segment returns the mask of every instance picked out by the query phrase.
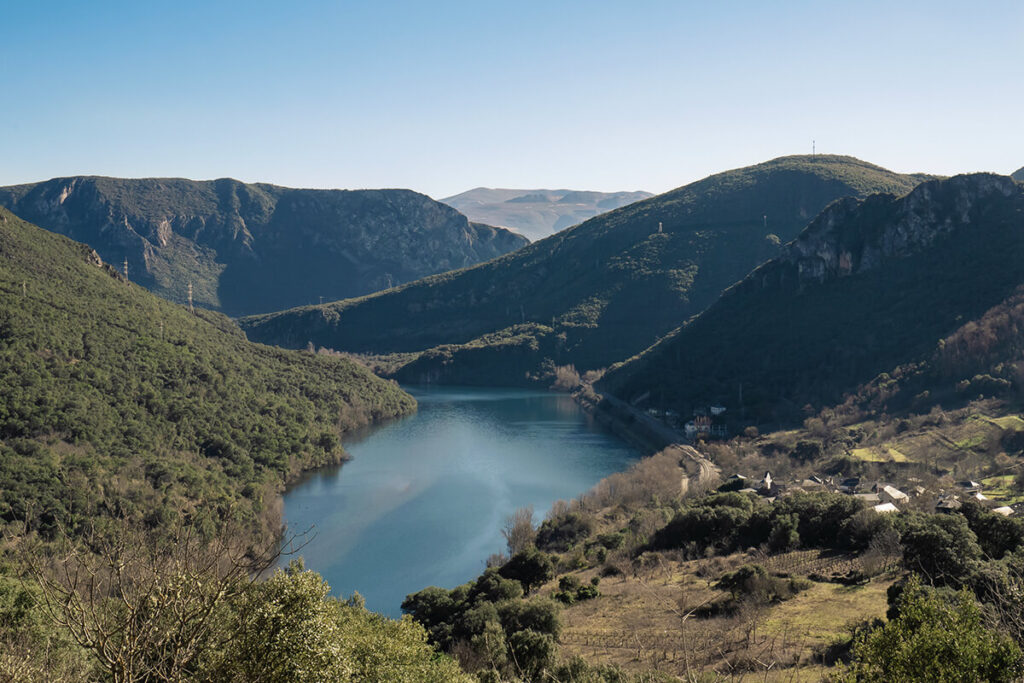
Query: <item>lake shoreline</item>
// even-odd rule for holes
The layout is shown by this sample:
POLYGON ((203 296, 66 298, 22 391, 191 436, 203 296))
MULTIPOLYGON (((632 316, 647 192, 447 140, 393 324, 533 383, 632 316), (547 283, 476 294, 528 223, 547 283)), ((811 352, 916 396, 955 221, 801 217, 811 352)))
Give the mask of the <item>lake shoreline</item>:
POLYGON ((666 426, 660 430, 649 424, 644 420, 638 419, 637 412, 622 402, 614 402, 610 397, 597 391, 589 384, 583 384, 570 394, 585 412, 614 434, 646 452, 649 457, 676 443, 687 443, 681 434, 669 434, 670 429, 666 426))
POLYGON ((404 596, 431 584, 452 587, 479 574, 488 556, 505 548, 499 532, 504 518, 519 508, 530 506, 542 517, 552 503, 581 495, 606 476, 625 471, 648 454, 648 446, 625 439, 565 393, 538 388, 404 387, 418 399, 419 411, 406 419, 380 423, 350 435, 343 444, 352 458, 341 467, 318 468, 293 481, 283 497, 283 518, 290 533, 315 527, 316 538, 302 550, 307 566, 322 573, 337 594, 346 595, 357 589, 367 600, 369 608, 394 617, 404 596))

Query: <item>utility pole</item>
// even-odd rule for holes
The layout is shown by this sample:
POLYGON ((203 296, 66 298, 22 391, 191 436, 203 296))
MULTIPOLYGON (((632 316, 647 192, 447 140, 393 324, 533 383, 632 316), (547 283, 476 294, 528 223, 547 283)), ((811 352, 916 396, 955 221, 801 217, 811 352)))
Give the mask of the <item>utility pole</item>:
POLYGON ((187 292, 188 302, 190 312, 194 314, 193 297, 193 286, 191 281, 189 281, 188 286, 187 292))

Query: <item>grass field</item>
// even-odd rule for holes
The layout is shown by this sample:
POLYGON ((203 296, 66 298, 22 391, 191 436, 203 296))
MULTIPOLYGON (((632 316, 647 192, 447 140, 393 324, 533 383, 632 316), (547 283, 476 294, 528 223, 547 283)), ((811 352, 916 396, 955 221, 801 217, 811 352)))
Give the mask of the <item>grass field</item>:
MULTIPOLYGON (((711 587, 722 573, 751 562, 760 562, 770 568, 784 567, 794 575, 806 574, 833 560, 816 551, 799 551, 769 558, 755 557, 741 553, 720 559, 681 561, 665 553, 639 573, 601 579, 601 597, 572 605, 563 611, 562 652, 568 656, 579 654, 591 661, 617 665, 634 670, 657 670, 686 678, 716 671, 731 680, 819 681, 829 668, 821 665, 821 651, 848 635, 851 626, 866 619, 885 615, 886 591, 894 578, 878 579, 864 586, 848 587, 837 584, 812 582, 812 587, 790 600, 772 605, 742 607, 735 615, 700 618, 698 609, 726 595, 711 587)), ((592 569, 577 574, 584 583, 597 573, 592 569)))

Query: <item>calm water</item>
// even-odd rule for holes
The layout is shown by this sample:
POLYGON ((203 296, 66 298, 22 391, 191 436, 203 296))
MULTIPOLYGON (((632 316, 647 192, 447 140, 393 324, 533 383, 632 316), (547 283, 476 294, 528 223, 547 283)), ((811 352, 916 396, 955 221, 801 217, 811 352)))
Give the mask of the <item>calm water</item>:
POLYGON ((359 590, 371 609, 397 617, 405 595, 430 585, 450 588, 478 576, 490 554, 505 550, 500 531, 506 517, 519 507, 533 505, 538 524, 554 501, 577 496, 608 474, 624 469, 642 454, 593 424, 568 395, 522 390, 439 387, 406 389, 420 401, 418 414, 376 429, 359 440, 345 443, 353 459, 341 467, 314 473, 284 495, 285 519, 292 533, 312 528, 312 538, 300 552, 308 568, 321 572, 337 595, 359 590))

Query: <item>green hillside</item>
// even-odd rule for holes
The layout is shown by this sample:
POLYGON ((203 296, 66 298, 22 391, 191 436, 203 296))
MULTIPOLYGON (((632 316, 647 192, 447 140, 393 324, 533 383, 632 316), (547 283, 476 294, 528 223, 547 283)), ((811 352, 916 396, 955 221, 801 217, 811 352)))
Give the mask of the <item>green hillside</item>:
POLYGON ((646 393, 652 403, 686 412, 695 407, 720 401, 731 413, 762 421, 802 419, 804 405, 819 407, 842 401, 844 394, 897 366, 926 360, 942 339, 1011 295, 1024 281, 1024 188, 1003 176, 978 174, 924 183, 904 198, 881 195, 862 200, 847 199, 830 206, 777 258, 753 271, 704 313, 647 352, 608 373, 602 384, 623 399, 633 400, 646 393))
POLYGON ((199 181, 183 179, 125 179, 101 177, 70 177, 0 189, 0 203, 27 221, 93 246, 104 260, 120 269, 127 258, 129 278, 170 300, 185 303, 190 281, 196 304, 235 315, 279 310, 287 307, 366 294, 432 274, 479 263, 526 245, 527 239, 510 231, 470 222, 453 208, 409 190, 311 190, 245 183, 230 179, 199 181))
POLYGON ((791 238, 826 205, 839 197, 883 192, 906 193, 922 179, 918 176, 899 175, 853 158, 823 155, 787 157, 723 173, 602 215, 510 254, 476 267, 426 278, 394 290, 365 297, 243 319, 241 324, 251 338, 288 347, 304 347, 308 342, 338 350, 379 353, 414 352, 444 345, 398 375, 409 380, 490 382, 502 363, 490 340, 516 338, 520 357, 514 379, 523 381, 527 372, 536 373, 546 361, 560 365, 572 363, 580 370, 602 367, 637 353, 715 300, 722 289, 779 252, 780 244, 791 238))
POLYGON ((285 480, 305 469, 338 461, 344 456, 338 438, 347 429, 416 409, 412 397, 348 361, 250 344, 231 321, 220 314, 198 311, 196 315, 127 282, 88 247, 30 225, 0 208, 0 470, 0 526, 25 521, 49 534, 60 524, 73 529, 86 520, 111 516, 145 520, 151 526, 172 524, 180 510, 213 528, 227 521, 273 528, 280 523, 273 499, 285 480))

